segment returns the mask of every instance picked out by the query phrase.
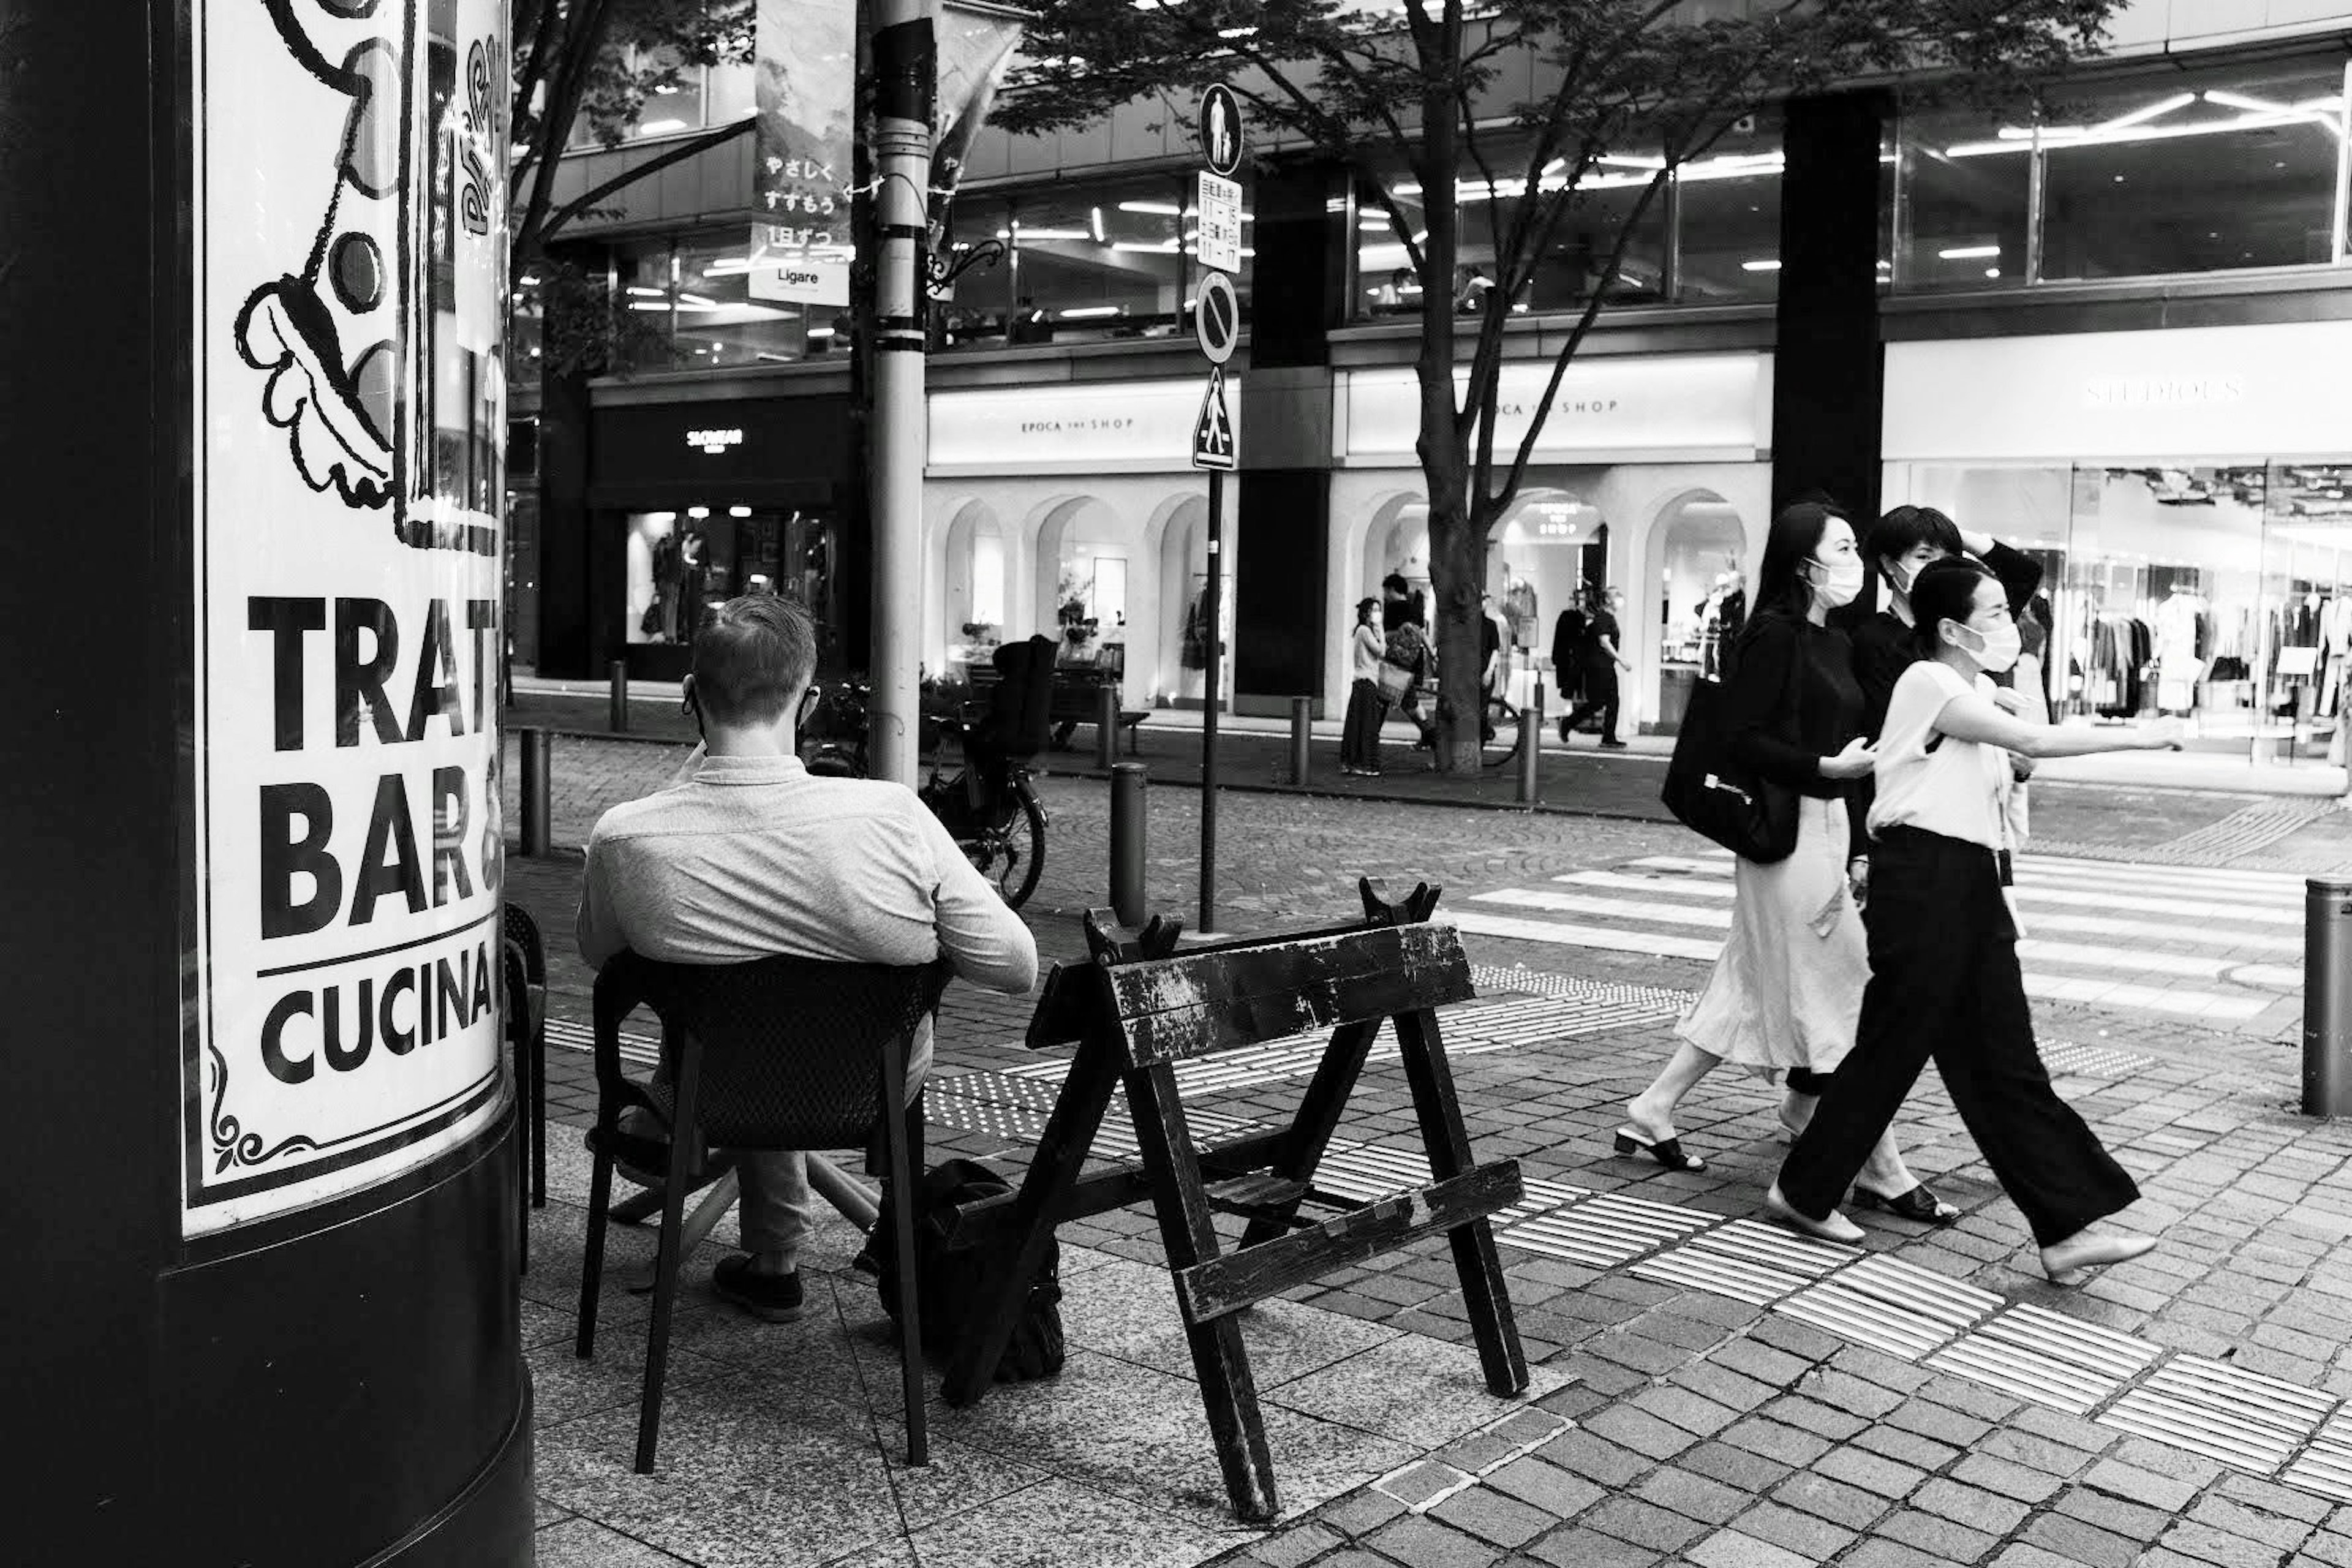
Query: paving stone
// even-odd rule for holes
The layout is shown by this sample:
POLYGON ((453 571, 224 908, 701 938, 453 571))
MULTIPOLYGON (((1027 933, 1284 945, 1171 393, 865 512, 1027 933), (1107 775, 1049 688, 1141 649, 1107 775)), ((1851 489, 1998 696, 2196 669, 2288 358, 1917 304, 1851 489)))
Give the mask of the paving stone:
POLYGON ((1723 1441, 1717 1441, 1699 1446, 1677 1458, 1676 1466, 1757 1496, 1785 1478, 1794 1467, 1723 1441))
POLYGON ((1945 1568, 1947 1560, 1927 1552, 1890 1540, 1872 1539, 1862 1542, 1840 1562, 1850 1568, 1945 1568))
POLYGON ((1698 1440, 1693 1434, 1637 1408, 1621 1405, 1594 1414, 1585 1422, 1585 1430, 1660 1461, 1681 1452, 1698 1440))
POLYGON ((1644 1480, 1633 1495, 1707 1524, 1723 1524, 1748 1506, 1752 1497, 1738 1489, 1676 1464, 1660 1468, 1644 1480))
POLYGON ((2270 1513, 2279 1514, 2316 1527, 2336 1510, 2336 1503, 2291 1487, 2247 1476, 2233 1474, 2222 1477, 2217 1486, 2218 1494, 2270 1513))
POLYGON ((1738 1419, 1740 1412, 1677 1386, 1650 1390, 1635 1399, 1634 1405, 1682 1430, 1702 1437, 1712 1436, 1738 1419))
POLYGON ((1329 1551, 1346 1547, 1346 1539, 1331 1528, 1311 1520, 1269 1536, 1250 1547, 1244 1560, 1271 1568, 1296 1568, 1329 1551))
POLYGON ((1823 1331, 1783 1316, 1771 1315, 1759 1321, 1748 1332, 1754 1340, 1794 1356, 1816 1363, 1825 1360, 1845 1347, 1846 1342, 1823 1331))
POLYGON ((1659 1552, 1675 1552, 1706 1531, 1706 1525, 1634 1497, 1619 1497, 1606 1500, 1586 1513, 1580 1521, 1591 1527, 1659 1552))
POLYGON ((2216 1568, 2276 1568, 2284 1554, 2272 1544, 2223 1531, 2203 1524, 2182 1521, 2168 1531, 2158 1542, 2162 1547, 2216 1568))
POLYGON ((1738 1413, 1750 1411, 1776 1397, 1784 1390, 1774 1384, 1750 1377, 1710 1361, 1684 1367, 1672 1375, 1671 1382, 1675 1385, 1738 1413))
POLYGON ((1873 1536, 1897 1542, 1944 1559, 1972 1563, 1990 1549, 1999 1538, 1949 1520, 1906 1507, 1886 1516, 1873 1526, 1873 1536))
POLYGON ((1849 1373, 1823 1368, 1800 1384, 1800 1394, 1868 1421, 1884 1416, 1905 1402, 1903 1394, 1882 1385, 1871 1384, 1849 1373))
POLYGON ((1393 1499, 1366 1488, 1327 1505, 1314 1516, 1349 1538, 1360 1538, 1405 1512, 1405 1505, 1393 1499))
POLYGON ((2313 1532, 2312 1521, 2280 1516, 2221 1495, 2209 1495, 2200 1500, 2187 1514, 2189 1520, 2231 1534, 2262 1542, 2286 1550, 2293 1550, 2313 1532))
POLYGON ((1532 1455, 1513 1461, 1484 1477, 1484 1484, 1540 1510, 1555 1520, 1571 1519, 1610 1493, 1601 1487, 1532 1455))
POLYGON ((1484 1486, 1475 1486, 1430 1509, 1428 1517, 1469 1532, 1506 1549, 1521 1547, 1560 1522, 1559 1517, 1532 1506, 1513 1496, 1484 1486))
POLYGON ((1765 1384, 1784 1389, 1793 1384, 1809 1371, 1813 1363, 1750 1336, 1734 1339, 1710 1352, 1710 1363, 1765 1384))
POLYGON ((1503 1553, 1501 1549, 1463 1531, 1424 1516, 1409 1516, 1389 1523, 1365 1539, 1364 1544, 1413 1568, 1490 1568, 1503 1553))
POLYGON ((1937 1478, 1926 1482, 1910 1500, 1911 1506, 2000 1538, 2010 1534, 2031 1511, 2025 1505, 2005 1496, 1974 1488, 1950 1479, 1937 1478))
POLYGON ((1863 1489, 1821 1476, 1800 1472, 1776 1489, 1771 1495, 1777 1500, 1858 1531, 1864 1529, 1886 1510, 1885 1500, 1863 1489))
POLYGON ((2197 1485, 2111 1458, 2097 1463, 2084 1478, 2084 1484, 2169 1515, 2182 1513, 2201 1489, 2197 1485))
POLYGON ((1813 1472, 1854 1486, 1891 1500, 1900 1500, 1927 1479, 1927 1472, 1854 1447, 1844 1447, 1825 1455, 1812 1466, 1813 1472))
POLYGON ((1835 1446, 1829 1440, 1812 1432, 1758 1415, 1733 1425, 1720 1436, 1725 1444, 1797 1468, 1808 1467, 1835 1446))
POLYGON ((1800 1394, 1784 1395, 1764 1407, 1759 1414, 1775 1420, 1795 1426, 1835 1442, 1844 1442, 1864 1428, 1868 1422, 1846 1412, 1800 1394))
POLYGON ((1654 1466, 1653 1458, 1598 1435, 1588 1428, 1578 1428, 1561 1435, 1536 1451, 1538 1457, 1612 1489, 1621 1488, 1654 1466))
POLYGON ((1952 1469, 1953 1479, 2029 1503, 2037 1503, 2047 1498, 2063 1484, 2058 1478, 2014 1462, 1973 1453, 1952 1469))
POLYGON ((2146 1540, 2137 1540, 2103 1529, 2058 1511, 2038 1515, 2028 1523, 2021 1538, 2084 1568, 2124 1568, 2146 1543, 2146 1540))
POLYGON ((2019 1543, 2010 1547, 1992 1560, 1992 1568, 2084 1568, 2084 1564, 2033 1544, 2019 1543))
POLYGON ((2075 1487, 2064 1493, 2054 1505, 2063 1514, 2142 1543, 2154 1541, 2173 1519, 2171 1514, 2083 1487, 2075 1487))
POLYGON ((1581 1526, 1570 1526, 1542 1538, 1530 1548, 1528 1555, 1555 1568, 1647 1568, 1662 1560, 1659 1552, 1581 1526))
POLYGON ((1737 1530, 1800 1552, 1817 1563, 1825 1563, 1856 1538, 1856 1531, 1818 1516, 1768 1500, 1737 1518, 1732 1523, 1737 1530))
POLYGON ((1885 1425, 1960 1448, 1969 1447, 1993 1428, 1990 1421, 1924 1399, 1913 1399, 1887 1415, 1885 1425))
POLYGON ((1811 1568, 1811 1560, 1803 1555, 1735 1531, 1725 1530, 1705 1539, 1686 1552, 1687 1561, 1703 1568, 1811 1568))
POLYGON ((1927 1472, 1938 1471, 1959 1455, 1960 1449, 1894 1427, 1880 1424, 1857 1434, 1853 1446, 1927 1472))

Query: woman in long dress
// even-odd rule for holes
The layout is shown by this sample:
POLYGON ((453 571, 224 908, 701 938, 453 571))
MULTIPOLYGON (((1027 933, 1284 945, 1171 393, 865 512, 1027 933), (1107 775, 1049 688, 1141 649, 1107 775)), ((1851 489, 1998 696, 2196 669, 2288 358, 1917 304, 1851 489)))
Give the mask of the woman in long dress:
MULTIPOLYGON (((1619 1153, 1647 1156, 1674 1170, 1697 1171, 1705 1163, 1682 1149, 1673 1121, 1681 1098, 1719 1063, 1729 1062, 1782 1084, 1781 1120, 1792 1133, 1804 1128, 1822 1087, 1853 1047, 1869 965, 1860 912, 1848 879, 1849 830, 1845 797, 1853 782, 1870 773, 1874 757, 1862 735, 1863 705, 1845 635, 1825 625, 1829 611, 1853 600, 1865 572, 1848 521, 1828 506, 1801 502, 1783 510, 1770 527, 1749 617, 1724 694, 1731 755, 1746 770, 1798 793, 1799 826, 1795 851, 1773 864, 1737 859, 1731 929, 1707 985, 1676 1028, 1681 1044, 1656 1079, 1627 1105, 1628 1120, 1614 1136, 1619 1153)), ((1879 1136, 1855 1190, 1859 1198, 1916 1221, 1948 1224, 1958 1215, 1910 1174, 1890 1132, 1879 1136)))
POLYGON ((2043 758, 2178 746, 2175 721, 2128 731, 2047 726, 2003 710, 1990 679, 2016 664, 2021 641, 2000 583, 1978 562, 1951 558, 1923 568, 1911 589, 1919 659, 1898 679, 1886 715, 1869 826, 1874 847, 1866 929, 1870 973, 1854 1052, 1832 1081, 1767 1195, 1767 1207, 1793 1226, 1834 1240, 1858 1239, 1861 1232, 1836 1211, 1841 1196, 1928 1059, 1934 1059, 1961 1119, 2001 1186, 2028 1219, 2048 1277, 2063 1283, 2083 1268, 2136 1258, 2156 1245, 2151 1237, 2090 1229, 2137 1200, 2137 1186, 2053 1089, 2038 1054, 2017 955, 2018 931, 2007 898, 2013 840, 2006 797, 2013 785, 2010 754, 2043 758))

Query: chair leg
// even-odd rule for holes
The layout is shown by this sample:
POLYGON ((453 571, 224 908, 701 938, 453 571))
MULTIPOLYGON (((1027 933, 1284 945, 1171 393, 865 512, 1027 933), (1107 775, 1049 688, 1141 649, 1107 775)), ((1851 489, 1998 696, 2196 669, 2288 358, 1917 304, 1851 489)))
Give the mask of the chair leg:
POLYGON ((595 1148, 592 1160, 591 1194, 587 1215, 581 1293, 574 1354, 580 1359, 591 1359, 593 1352, 605 1244, 605 1206, 609 1198, 614 1165, 613 1156, 603 1147, 595 1148))
POLYGON ((680 1260, 685 1200, 692 1162, 698 1154, 695 1113, 700 1058, 700 1045, 690 1043, 682 1054, 671 1140, 669 1172, 665 1189, 664 1216, 658 1242, 653 1307, 648 1338, 635 1468, 639 1475, 653 1473, 671 1323, 680 1260))
POLYGON ((885 1084, 885 1142, 894 1201, 894 1231, 901 1342, 902 1381, 909 1467, 928 1467, 928 1436, 923 1371, 924 1361, 916 1268, 914 1211, 920 1194, 910 1167, 910 1145, 919 1148, 920 1107, 905 1107, 905 1040, 886 1047, 885 1084))

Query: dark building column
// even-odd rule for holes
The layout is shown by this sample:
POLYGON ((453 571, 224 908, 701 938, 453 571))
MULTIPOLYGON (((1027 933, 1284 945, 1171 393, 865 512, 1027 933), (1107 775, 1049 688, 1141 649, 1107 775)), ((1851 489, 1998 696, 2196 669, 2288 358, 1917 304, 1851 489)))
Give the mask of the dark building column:
POLYGON ((1326 164, 1277 166, 1261 175, 1253 193, 1251 333, 1241 426, 1243 461, 1235 521, 1234 710, 1285 713, 1291 696, 1319 694, 1323 675, 1330 465, 1328 332, 1343 320, 1350 215, 1328 208, 1347 190, 1342 174, 1326 164))
POLYGON ((1786 105, 1773 421, 1773 494, 1775 509, 1813 490, 1826 491, 1859 521, 1877 515, 1880 486, 1884 357, 1878 314, 1882 169, 1878 148, 1894 107, 1887 94, 1872 90, 1801 98, 1786 105))
MULTIPOLYGON (((594 660, 598 640, 593 634, 591 558, 592 539, 587 498, 590 464, 590 396, 587 374, 576 366, 562 369, 551 356, 542 360, 539 437, 539 541, 537 672, 543 677, 582 679, 602 672, 594 660)), ((584 264, 585 256, 572 255, 551 259, 584 264)), ((551 322, 550 340, 569 336, 551 322)))

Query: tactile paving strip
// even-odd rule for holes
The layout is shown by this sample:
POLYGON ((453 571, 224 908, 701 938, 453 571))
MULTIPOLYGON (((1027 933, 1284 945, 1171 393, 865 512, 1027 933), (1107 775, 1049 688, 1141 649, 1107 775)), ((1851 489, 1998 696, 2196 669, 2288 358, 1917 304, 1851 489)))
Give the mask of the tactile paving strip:
POLYGON ((2001 1307, 2002 1298, 1882 1255, 1868 1255, 1780 1303, 1776 1310, 1854 1342, 1907 1360, 1920 1360, 2001 1307))
POLYGON ((2188 1449, 2231 1467, 2262 1475, 2273 1474, 2293 1458, 2336 1410, 2336 1401, 2313 1391, 2223 1363, 2195 1356, 2178 1354, 2095 1418, 2100 1424, 2188 1449))
POLYGON ((2308 1448, 2286 1468, 2281 1479, 2288 1483, 2342 1500, 2352 1500, 2352 1414, 2340 1408, 2317 1433, 2308 1448))
POLYGON ((2042 1061, 2052 1077, 2073 1075, 2121 1077, 2132 1075, 2155 1065, 2155 1058, 2138 1054, 2084 1044, 2046 1044, 2041 1049, 2042 1061))
POLYGON ((1612 1194, 1586 1197, 1505 1227, 1496 1238, 1517 1247, 1597 1268, 1619 1266, 1717 1224, 1716 1216, 1612 1194))
MULTIPOLYGON (((551 1017, 545 1024, 545 1034, 550 1046, 593 1055, 593 1026, 551 1017)), ((658 1064, 661 1042, 659 1037, 628 1032, 620 1034, 620 1054, 625 1059, 650 1068, 658 1064)))
POLYGON ((2161 1353, 2156 1346, 2128 1335, 2032 1305, 2019 1304, 1999 1313, 1927 1359, 1931 1367, 1962 1375, 2027 1401, 2078 1415, 2085 1415, 2116 1395, 2161 1353))
POLYGON ((1641 1261, 1631 1271, 1642 1277, 1707 1291, 1759 1305, 1770 1304, 1853 1261, 1859 1255, 1854 1249, 1802 1237, 1777 1227, 1736 1219, 1641 1261))

